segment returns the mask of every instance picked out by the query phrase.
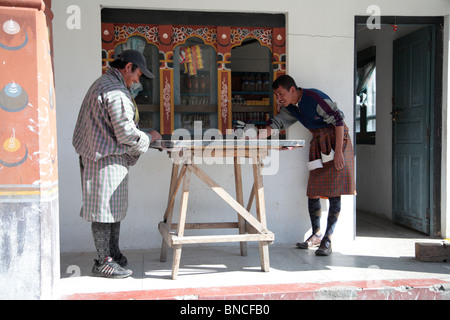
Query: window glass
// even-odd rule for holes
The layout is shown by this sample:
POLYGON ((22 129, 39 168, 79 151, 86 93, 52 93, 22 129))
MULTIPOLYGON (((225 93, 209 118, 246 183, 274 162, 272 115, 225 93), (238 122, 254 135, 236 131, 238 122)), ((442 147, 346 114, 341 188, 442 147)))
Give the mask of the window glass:
POLYGON ((253 124, 257 127, 265 127, 267 120, 272 116, 272 103, 273 97, 271 85, 273 80, 271 60, 272 54, 269 48, 263 45, 256 39, 252 38, 248 38, 243 41, 241 45, 233 47, 231 51, 230 66, 232 73, 232 120, 233 126, 237 127, 242 126, 242 123, 253 124))
POLYGON ((214 47, 204 44, 202 39, 195 37, 191 37, 184 43, 177 46, 174 51, 174 85, 175 89, 174 93, 175 113, 175 128, 184 128, 190 130, 194 130, 194 121, 200 121, 202 124, 202 129, 217 128, 218 123, 217 116, 217 55, 214 47))
POLYGON ((127 42, 116 46, 115 51, 115 55, 125 50, 132 49, 142 52, 146 58, 147 68, 155 77, 151 79, 141 76, 139 84, 133 85, 130 91, 138 107, 139 113, 139 125, 141 129, 154 129, 159 130, 160 123, 159 118, 159 102, 160 98, 159 83, 159 56, 158 49, 155 45, 147 43, 147 41, 142 36, 132 36, 127 39, 127 42))
POLYGON ((127 42, 119 45, 115 49, 115 55, 125 50, 131 49, 139 51, 143 53, 146 59, 148 71, 149 69, 156 78, 146 79, 143 75, 140 79, 140 85, 135 86, 131 90, 137 104, 159 104, 159 63, 158 50, 156 46, 148 43, 142 36, 133 36, 128 38, 127 42))
POLYGON ((362 144, 375 144, 376 122, 376 70, 375 47, 371 47, 358 53, 356 80, 356 94, 355 117, 355 122, 357 137, 356 142, 362 144))

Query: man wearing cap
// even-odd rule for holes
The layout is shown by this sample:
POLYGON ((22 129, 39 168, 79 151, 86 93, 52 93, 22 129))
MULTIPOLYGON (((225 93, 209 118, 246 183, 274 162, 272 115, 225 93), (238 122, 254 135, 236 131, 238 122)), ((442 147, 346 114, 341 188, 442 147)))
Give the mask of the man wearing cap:
POLYGON ((137 108, 129 90, 133 84, 138 83, 141 75, 152 78, 153 74, 147 69, 145 57, 139 51, 131 50, 124 50, 111 64, 107 71, 92 84, 85 97, 80 110, 74 132, 72 142, 79 157, 81 176, 83 203, 80 216, 91 223, 92 234, 98 255, 92 270, 92 275, 113 278, 124 278, 131 275, 132 271, 124 268, 128 260, 120 253, 119 244, 120 222, 125 218, 128 205, 128 168, 136 163, 140 155, 146 152, 151 141, 161 139, 161 135, 156 131, 152 131, 148 134, 140 130, 137 125, 138 117, 137 108))

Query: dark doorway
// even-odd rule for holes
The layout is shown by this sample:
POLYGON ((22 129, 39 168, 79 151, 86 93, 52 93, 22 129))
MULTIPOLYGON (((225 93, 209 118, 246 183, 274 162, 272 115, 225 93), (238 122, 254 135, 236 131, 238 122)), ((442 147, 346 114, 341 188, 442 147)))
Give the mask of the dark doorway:
MULTIPOLYGON (((443 53, 443 17, 380 17, 380 27, 389 31, 389 44, 392 48, 390 52, 392 61, 389 69, 377 70, 377 98, 380 98, 382 85, 391 87, 386 92, 390 95, 377 100, 376 115, 369 114, 376 122, 376 129, 370 125, 374 139, 357 141, 357 187, 360 200, 375 198, 372 206, 357 201, 357 209, 386 216, 396 223, 422 232, 431 236, 440 236, 441 224, 441 212, 440 208, 441 190, 440 186, 442 130, 442 75, 443 53), (386 157, 382 165, 372 158, 371 152, 376 153, 381 150, 381 144, 391 144, 392 160, 386 157), (404 32, 408 27, 411 31, 400 36, 400 31, 404 32), (420 72, 421 77, 410 78, 412 74, 418 75, 420 72), (419 123, 414 123, 416 119, 420 119, 419 123), (391 172, 390 176, 386 176, 386 172, 391 172), (393 199, 389 207, 389 198, 393 199), (418 145, 415 151, 413 144, 418 145), (403 103, 408 101, 408 107, 403 103), (362 163, 367 159, 368 163, 362 163)), ((355 17, 355 70, 357 70, 358 52, 362 52, 360 44, 362 31, 365 27, 369 17, 355 17)), ((358 113, 357 99, 355 94, 355 128, 361 125, 361 118, 358 113)), ((374 43, 364 38, 367 47, 373 47, 374 43)), ((378 67, 378 61, 379 55, 375 53, 375 62, 378 67)), ((355 93, 358 85, 355 80, 355 93)), ((376 37, 385 37, 379 33, 376 37)))

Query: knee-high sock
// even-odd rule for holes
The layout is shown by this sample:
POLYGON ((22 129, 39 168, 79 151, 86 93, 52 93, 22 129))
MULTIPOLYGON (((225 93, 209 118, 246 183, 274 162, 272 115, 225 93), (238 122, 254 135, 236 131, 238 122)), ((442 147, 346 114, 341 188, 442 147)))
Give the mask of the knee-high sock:
POLYGON ((329 199, 330 204, 329 209, 327 221, 327 228, 324 236, 330 238, 334 231, 341 209, 341 198, 339 195, 338 197, 330 198, 329 199))
POLYGON ((115 222, 117 223, 111 223, 111 227, 110 244, 110 253, 113 258, 117 258, 118 257, 120 253, 119 244, 120 226, 120 222, 115 222))
POLYGON ((320 227, 321 209, 320 198, 315 199, 309 198, 308 199, 308 209, 310 217, 312 229, 312 234, 316 234, 320 232, 320 227))
POLYGON ((98 254, 99 260, 101 263, 106 257, 111 255, 110 249, 111 223, 106 223, 92 222, 91 228, 95 246, 98 254))

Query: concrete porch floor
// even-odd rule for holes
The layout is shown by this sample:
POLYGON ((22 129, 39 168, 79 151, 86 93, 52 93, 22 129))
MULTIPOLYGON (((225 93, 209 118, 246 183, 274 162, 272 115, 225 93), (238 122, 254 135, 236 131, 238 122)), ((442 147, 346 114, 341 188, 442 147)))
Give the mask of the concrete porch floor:
POLYGON ((128 268, 133 270, 133 275, 125 279, 111 279, 97 278, 89 276, 96 253, 61 253, 61 278, 58 284, 56 299, 187 299, 191 300, 202 299, 314 299, 318 300, 329 299, 441 299, 450 300, 450 262, 421 262, 415 259, 415 242, 438 242, 443 240, 430 238, 420 233, 395 225, 382 217, 358 213, 357 218, 357 236, 353 243, 334 245, 332 255, 325 257, 316 256, 313 250, 301 250, 292 245, 282 245, 272 244, 269 248, 271 270, 266 273, 261 271, 258 247, 256 243, 248 243, 248 256, 240 256, 239 244, 225 245, 184 246, 177 280, 171 280, 172 254, 170 249, 167 262, 163 263, 159 261, 160 249, 130 251, 122 250, 128 261, 128 268))

